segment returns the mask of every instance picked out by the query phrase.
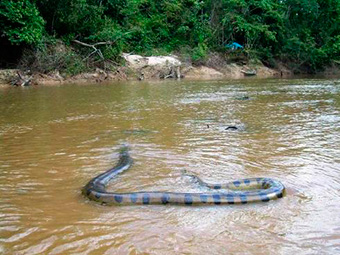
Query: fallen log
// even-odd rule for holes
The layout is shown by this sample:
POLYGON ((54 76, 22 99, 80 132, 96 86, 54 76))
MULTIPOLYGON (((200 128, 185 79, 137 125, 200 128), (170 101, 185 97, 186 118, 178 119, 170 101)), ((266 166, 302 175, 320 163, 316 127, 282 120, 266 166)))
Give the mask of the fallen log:
POLYGON ((30 85, 33 78, 33 76, 32 75, 27 78, 22 75, 18 70, 17 72, 17 78, 13 80, 12 79, 11 85, 14 86, 28 86, 30 85))

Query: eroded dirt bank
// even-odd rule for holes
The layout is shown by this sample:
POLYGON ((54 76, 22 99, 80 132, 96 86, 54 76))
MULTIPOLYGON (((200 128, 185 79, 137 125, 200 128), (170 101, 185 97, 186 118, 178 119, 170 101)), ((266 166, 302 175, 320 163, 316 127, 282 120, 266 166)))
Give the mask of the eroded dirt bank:
MULTIPOLYGON (((57 85, 73 83, 79 84, 86 83, 100 83, 113 81, 130 80, 148 80, 171 79, 188 79, 192 80, 209 79, 242 79, 250 76, 260 78, 269 78, 280 77, 285 78, 294 76, 293 72, 283 65, 280 65, 276 68, 269 68, 260 63, 253 64, 245 63, 241 64, 233 63, 216 63, 205 65, 196 66, 182 61, 176 56, 172 55, 168 56, 157 56, 145 57, 137 55, 122 54, 125 61, 124 66, 118 67, 114 70, 104 70, 98 68, 91 72, 87 72, 72 76, 67 76, 63 75, 57 70, 48 74, 38 73, 32 73, 28 71, 16 69, 10 69, 0 70, 0 85, 13 85, 17 86, 32 85, 57 85)), ((334 76, 339 76, 340 72, 338 68, 329 68, 321 75, 334 76)))

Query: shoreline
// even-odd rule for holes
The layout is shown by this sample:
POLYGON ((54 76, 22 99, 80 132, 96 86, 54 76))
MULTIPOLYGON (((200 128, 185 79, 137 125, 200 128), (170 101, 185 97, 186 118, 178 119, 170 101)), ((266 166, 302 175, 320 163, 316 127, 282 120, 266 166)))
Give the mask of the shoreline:
MULTIPOLYGON (((209 67, 205 65, 195 66, 180 66, 182 77, 177 80, 224 80, 255 79, 278 78, 299 78, 303 77, 330 78, 340 78, 340 69, 336 68, 329 68, 322 72, 315 74, 295 74, 286 68, 281 67, 280 69, 269 68, 263 65, 238 65, 235 63, 231 63, 218 68, 209 67), (242 72, 246 69, 256 70, 256 75, 248 76, 242 72)), ((155 81, 176 80, 176 78, 165 79, 160 78, 160 69, 148 66, 143 68, 125 67, 121 66, 114 71, 105 71, 98 68, 91 72, 84 72, 73 76, 65 77, 61 75, 58 70, 48 74, 36 73, 30 75, 30 85, 37 86, 50 86, 68 84, 73 84, 104 83, 122 81, 139 81, 143 80, 148 81, 155 81), (143 75, 141 80, 141 74, 143 75)), ((12 86, 13 81, 18 78, 18 73, 25 73, 21 70, 17 69, 0 69, 0 86, 12 86)))

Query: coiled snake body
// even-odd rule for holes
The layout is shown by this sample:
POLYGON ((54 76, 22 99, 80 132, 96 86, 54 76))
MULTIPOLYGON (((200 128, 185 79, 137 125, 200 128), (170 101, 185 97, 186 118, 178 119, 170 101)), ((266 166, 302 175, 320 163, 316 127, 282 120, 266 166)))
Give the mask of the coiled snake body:
POLYGON ((266 202, 272 199, 281 198, 285 189, 281 182, 268 178, 252 178, 239 180, 223 184, 210 184, 203 181, 197 177, 193 177, 201 184, 214 190, 225 189, 229 191, 206 193, 187 193, 165 192, 138 192, 122 193, 106 192, 106 186, 109 181, 124 171, 130 168, 133 162, 128 152, 128 148, 124 147, 121 151, 119 161, 116 166, 101 174, 89 181, 87 185, 83 189, 83 194, 92 200, 105 204, 123 205, 142 204, 183 204, 187 205, 200 204, 235 204, 261 201, 266 202))

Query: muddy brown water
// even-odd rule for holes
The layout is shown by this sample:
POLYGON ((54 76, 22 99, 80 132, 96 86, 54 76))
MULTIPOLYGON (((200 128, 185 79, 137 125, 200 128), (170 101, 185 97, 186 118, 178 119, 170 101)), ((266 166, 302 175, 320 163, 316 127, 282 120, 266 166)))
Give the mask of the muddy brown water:
POLYGON ((106 85, 68 85, 57 87, 0 88, 0 254, 227 254, 340 254, 340 80, 304 79, 280 80, 247 80, 237 81, 215 81, 144 83, 121 83, 106 85), (133 167, 110 184, 109 189, 120 191, 182 191, 199 192, 204 190, 183 174, 183 169, 207 181, 220 182, 250 177, 270 177, 280 180, 288 190, 284 198, 266 203, 218 206, 103 206, 89 201, 81 195, 81 189, 91 178, 114 165, 117 160, 119 145, 129 143, 134 161, 133 167), (229 125, 240 126, 240 130, 224 130, 229 125), (238 100, 247 95, 251 100, 238 100))

